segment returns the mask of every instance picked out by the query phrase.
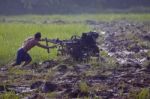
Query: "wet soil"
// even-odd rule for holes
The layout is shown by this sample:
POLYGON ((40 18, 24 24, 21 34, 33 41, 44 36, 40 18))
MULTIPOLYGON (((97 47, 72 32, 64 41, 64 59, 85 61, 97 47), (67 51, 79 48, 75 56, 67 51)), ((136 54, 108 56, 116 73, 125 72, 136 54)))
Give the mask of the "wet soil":
POLYGON ((68 58, 64 58, 53 60, 48 60, 41 63, 34 63, 30 65, 23 67, 15 66, 17 67, 5 66, 1 66, 0 71, 0 82, 1 80, 0 89, 1 94, 6 92, 13 91, 23 99, 43 99, 56 98, 60 99, 69 98, 82 98, 87 97, 92 98, 96 98, 96 97, 104 99, 132 99, 136 98, 131 94, 133 93, 137 95, 142 89, 146 88, 150 89, 150 22, 133 22, 125 20, 117 20, 119 21, 105 22, 87 22, 93 29, 94 31, 98 32, 100 36, 98 40, 97 40, 100 51, 100 57, 98 61, 92 60, 88 62, 76 62, 68 58))

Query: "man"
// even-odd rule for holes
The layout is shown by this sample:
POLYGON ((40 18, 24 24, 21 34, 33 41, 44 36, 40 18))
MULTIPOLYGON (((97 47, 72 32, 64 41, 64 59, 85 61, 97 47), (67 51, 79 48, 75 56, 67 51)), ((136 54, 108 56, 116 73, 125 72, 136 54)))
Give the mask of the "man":
POLYGON ((57 46, 52 46, 50 47, 40 44, 39 41, 43 41, 45 40, 41 40, 41 33, 40 32, 36 32, 38 33, 34 34, 34 37, 31 37, 24 41, 24 42, 21 48, 20 47, 18 51, 17 52, 17 56, 16 61, 13 65, 12 63, 12 66, 19 65, 23 62, 25 62, 22 66, 28 65, 32 60, 32 59, 28 53, 27 52, 33 48, 35 46, 36 46, 47 49, 56 47, 57 46))

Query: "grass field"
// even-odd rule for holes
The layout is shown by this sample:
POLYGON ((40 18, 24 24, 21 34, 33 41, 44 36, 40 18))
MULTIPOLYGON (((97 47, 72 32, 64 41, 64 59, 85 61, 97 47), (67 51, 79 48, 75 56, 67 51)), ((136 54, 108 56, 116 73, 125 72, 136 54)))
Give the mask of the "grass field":
POLYGON ((0 16, 0 22, 4 22, 2 21, 9 22, 23 22, 23 21, 28 23, 29 21, 29 23, 32 22, 40 23, 41 22, 47 21, 62 20, 68 22, 74 22, 74 21, 78 22, 82 22, 86 20, 104 21, 111 21, 113 20, 124 19, 138 21, 148 21, 150 18, 150 14, 140 14, 134 13, 136 14, 132 13, 133 14, 129 13, 130 14, 126 13, 118 14, 109 13, 107 14, 89 14, 73 15, 42 15, 44 16, 40 15, 26 15, 10 16, 0 16))
MULTIPOLYGON (((89 27, 81 24, 69 24, 63 25, 65 24, 60 25, 52 24, 47 25, 33 24, 9 23, 0 23, 0 46, 1 44, 0 53, 0 64, 4 64, 10 61, 15 58, 15 55, 18 48, 20 47, 24 40, 30 36, 32 36, 35 32, 39 31, 42 33, 42 37, 53 38, 58 38, 63 39, 72 37, 70 36, 75 34, 79 35, 79 33, 89 31, 89 27)), ((54 49, 52 53, 48 54, 45 49, 37 48, 32 48, 34 49, 30 51, 31 56, 33 56, 33 60, 36 61, 40 61, 46 59, 52 58, 52 57, 56 56, 56 52, 54 49)), ((46 43, 44 42, 43 42, 44 44, 46 43)))
MULTIPOLYGON (((83 32, 86 32, 92 30, 86 23, 85 21, 87 20, 102 21, 108 21, 124 19, 138 21, 149 21, 150 17, 150 14, 100 14, 92 15, 84 14, 82 15, 52 15, 50 16, 46 15, 42 16, 36 15, 30 15, 10 16, 0 16, 0 46, 1 44, 0 51, 0 65, 3 65, 9 62, 15 58, 15 55, 17 50, 21 45, 26 38, 33 35, 36 32, 42 32, 42 37, 54 38, 58 38, 63 39, 72 37, 70 36, 75 34, 79 35, 83 32)), ((47 54, 46 50, 39 48, 32 48, 34 49, 30 51, 30 53, 33 59, 33 63, 35 61, 40 61, 48 59, 53 58, 56 56, 56 50, 51 50, 53 51, 49 54, 47 54)))

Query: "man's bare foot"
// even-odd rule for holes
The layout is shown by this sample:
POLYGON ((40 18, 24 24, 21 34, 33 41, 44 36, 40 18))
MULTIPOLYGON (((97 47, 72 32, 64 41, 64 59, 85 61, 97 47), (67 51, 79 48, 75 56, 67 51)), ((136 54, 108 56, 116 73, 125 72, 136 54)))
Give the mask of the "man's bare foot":
POLYGON ((16 63, 12 63, 11 66, 16 66, 17 64, 16 63))

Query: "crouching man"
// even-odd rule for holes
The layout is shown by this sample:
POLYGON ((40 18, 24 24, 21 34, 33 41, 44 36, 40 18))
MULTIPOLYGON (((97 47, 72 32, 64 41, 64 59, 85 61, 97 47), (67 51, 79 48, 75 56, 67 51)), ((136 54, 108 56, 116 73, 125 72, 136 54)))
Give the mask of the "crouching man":
POLYGON ((56 47, 57 46, 52 46, 50 47, 40 44, 39 41, 43 41, 45 40, 41 40, 41 33, 40 32, 36 32, 38 33, 34 34, 34 37, 31 37, 24 41, 24 42, 21 48, 18 49, 17 53, 16 62, 12 64, 12 66, 19 65, 23 62, 25 63, 21 66, 23 66, 28 65, 32 60, 32 59, 28 53, 29 49, 30 50, 35 46, 36 46, 47 49, 56 47))

